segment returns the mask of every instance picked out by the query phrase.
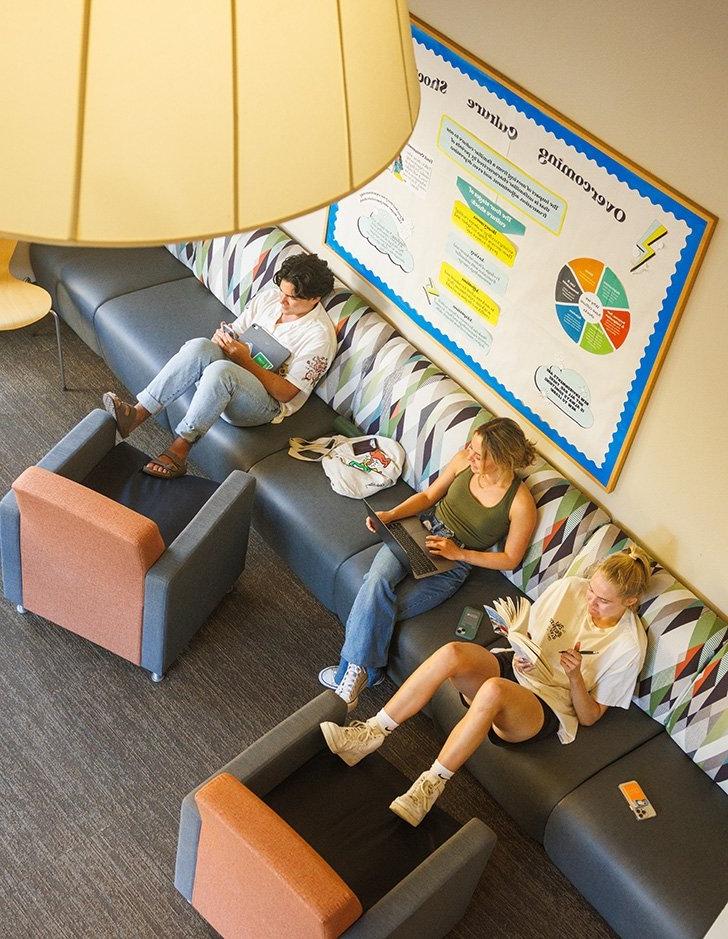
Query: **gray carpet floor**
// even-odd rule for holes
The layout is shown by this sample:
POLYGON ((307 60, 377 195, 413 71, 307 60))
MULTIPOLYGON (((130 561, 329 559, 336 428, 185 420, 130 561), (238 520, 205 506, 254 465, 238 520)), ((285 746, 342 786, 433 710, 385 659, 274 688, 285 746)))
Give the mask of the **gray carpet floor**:
MULTIPOLYGON (((33 615, 22 616, 0 599, 0 936, 21 939, 199 937, 216 935, 176 892, 172 883, 180 800, 191 788, 321 690, 315 679, 320 666, 335 662, 342 637, 341 625, 304 588, 257 535, 253 534, 244 575, 163 682, 156 686, 142 670, 33 615)), ((447 788, 440 803, 460 821, 478 815, 494 829, 499 840, 468 913, 452 935, 459 937, 611 937, 614 933, 549 862, 541 846, 526 837, 465 770, 447 788)), ((51 320, 22 330, 0 333, 0 494, 98 403, 104 389, 123 390, 104 365, 68 328, 63 330, 69 391, 60 391, 51 320)), ((429 719, 418 716, 388 740, 384 755, 412 779, 432 762, 438 749, 429 719)), ((134 444, 153 454, 163 449, 169 439, 156 425, 147 424, 134 435, 134 444)), ((368 695, 366 714, 382 706, 394 689, 388 682, 368 695)))

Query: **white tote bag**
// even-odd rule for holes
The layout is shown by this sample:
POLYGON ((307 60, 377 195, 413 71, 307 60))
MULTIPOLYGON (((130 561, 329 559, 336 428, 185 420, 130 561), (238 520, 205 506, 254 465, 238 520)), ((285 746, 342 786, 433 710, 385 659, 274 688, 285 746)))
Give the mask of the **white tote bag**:
POLYGON ((337 435, 313 440, 292 437, 289 441, 289 457, 308 462, 320 462, 336 493, 352 498, 364 498, 395 483, 401 474, 404 463, 405 453, 401 445, 392 439, 380 436, 350 437, 337 435))

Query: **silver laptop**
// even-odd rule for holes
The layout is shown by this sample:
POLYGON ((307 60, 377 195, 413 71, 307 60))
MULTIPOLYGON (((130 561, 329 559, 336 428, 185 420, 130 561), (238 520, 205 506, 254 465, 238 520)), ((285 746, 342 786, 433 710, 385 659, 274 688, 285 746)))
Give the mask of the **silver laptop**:
POLYGON ((253 360, 262 367, 268 370, 277 371, 290 356, 290 350, 279 342, 264 328, 254 322, 240 335, 240 341, 250 345, 253 360))
POLYGON ((373 508, 365 499, 363 501, 376 532, 404 566, 408 568, 416 579, 424 578, 453 568, 455 562, 430 554, 426 548, 425 541, 429 531, 418 517, 411 517, 385 524, 378 518, 373 508))

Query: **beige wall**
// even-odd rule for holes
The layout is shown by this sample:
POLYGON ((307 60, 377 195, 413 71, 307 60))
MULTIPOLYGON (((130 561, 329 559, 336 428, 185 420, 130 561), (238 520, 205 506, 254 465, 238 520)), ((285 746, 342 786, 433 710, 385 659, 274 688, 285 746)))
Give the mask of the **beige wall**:
MULTIPOLYGON (((723 0, 663 0, 659 5, 616 0, 608 4, 590 0, 513 0, 503 5, 479 0, 409 0, 412 12, 518 83, 719 217, 728 218, 728 117, 725 91, 728 78, 728 16, 723 0)), ((540 451, 600 503, 665 564, 720 611, 728 615, 728 418, 728 226, 719 224, 614 492, 607 494, 534 430, 540 451)), ((321 252, 343 280, 367 296, 414 343, 496 413, 515 416, 503 402, 326 248, 321 252)), ((286 228, 311 251, 321 249, 326 213, 319 212, 286 224, 286 228)))

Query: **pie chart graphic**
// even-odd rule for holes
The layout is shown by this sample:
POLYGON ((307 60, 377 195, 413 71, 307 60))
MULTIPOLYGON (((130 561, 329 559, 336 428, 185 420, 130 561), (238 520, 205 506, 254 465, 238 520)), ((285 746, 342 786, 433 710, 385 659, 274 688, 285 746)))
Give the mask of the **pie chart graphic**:
POLYGON ((630 314, 628 298, 621 282, 613 270, 599 260, 591 258, 578 258, 570 261, 563 267, 557 280, 555 292, 556 312, 561 326, 572 341, 589 353, 603 355, 615 352, 624 342, 630 329, 630 314))

